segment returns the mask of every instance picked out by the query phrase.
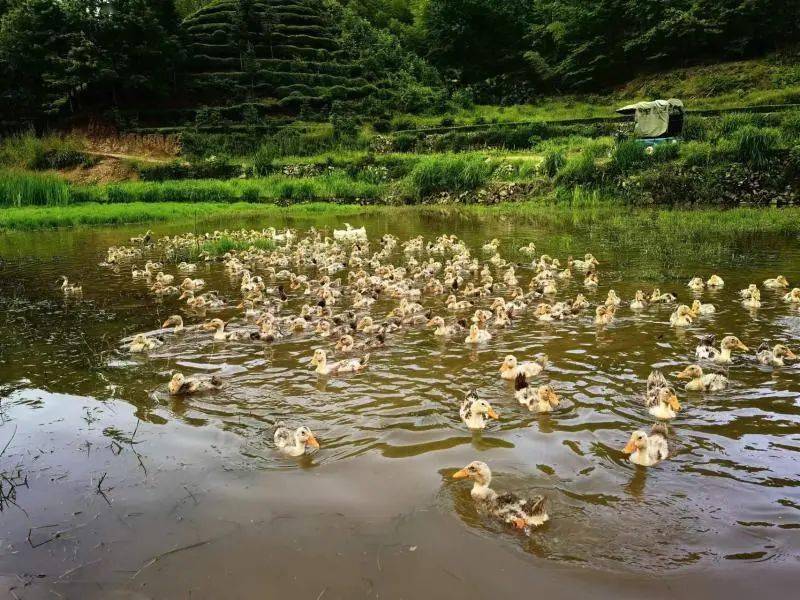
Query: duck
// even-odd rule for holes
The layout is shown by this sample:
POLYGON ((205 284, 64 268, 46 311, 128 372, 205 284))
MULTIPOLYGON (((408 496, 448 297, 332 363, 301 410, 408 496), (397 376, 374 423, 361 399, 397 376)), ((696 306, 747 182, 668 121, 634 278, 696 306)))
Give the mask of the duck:
POLYGON ((542 385, 535 388, 531 387, 528 382, 525 373, 519 373, 515 380, 515 399, 522 405, 527 407, 529 411, 541 413, 551 412, 559 406, 560 399, 551 385, 542 385))
POLYGON ((643 310, 647 308, 647 303, 644 292, 641 290, 637 290, 635 293, 634 298, 629 305, 632 310, 639 311, 643 310))
POLYGON ((796 360, 798 356, 785 345, 781 344, 776 344, 771 350, 767 344, 763 342, 756 352, 757 359, 760 364, 780 367, 785 366, 785 360, 796 360))
POLYGON ((715 337, 713 334, 702 338, 696 349, 696 354, 697 358, 710 360, 719 364, 728 364, 732 363, 732 351, 735 350, 749 351, 749 348, 742 343, 737 336, 727 336, 722 339, 719 350, 714 347, 715 337))
POLYGON ((549 360, 547 355, 542 354, 536 357, 534 361, 519 362, 514 355, 507 355, 504 360, 499 369, 500 374, 502 379, 509 380, 515 380, 519 374, 523 374, 526 378, 530 379, 537 376, 547 367, 549 360))
POLYGON ((147 245, 150 241, 152 237, 152 231, 147 229, 146 233, 141 236, 135 236, 130 238, 130 243, 140 245, 147 245))
POLYGON ((496 253, 500 245, 500 241, 495 238, 488 242, 481 247, 484 252, 493 254, 496 253))
POLYGON ((482 430, 486 428, 486 418, 499 419, 498 413, 493 409, 488 401, 479 398, 474 390, 467 394, 461 405, 459 413, 462 421, 471 430, 482 430))
POLYGON ((785 289, 789 287, 789 283, 787 279, 782 275, 778 275, 777 277, 764 280, 763 283, 763 287, 770 289, 785 289))
POLYGON ((748 309, 757 309, 762 306, 760 292, 757 288, 749 297, 742 300, 742 306, 748 309))
POLYGON ((128 349, 130 353, 143 353, 157 348, 163 345, 162 341, 156 338, 147 337, 143 334, 136 334, 130 344, 128 349))
POLYGON ((629 461, 634 464, 641 466, 653 466, 668 458, 669 454, 669 448, 667 440, 668 431, 666 425, 658 423, 653 425, 649 435, 641 430, 634 431, 631 435, 629 440, 623 450, 624 453, 629 455, 629 461))
POLYGON ((712 276, 708 279, 706 283, 707 287, 712 288, 719 288, 724 287, 725 284, 722 278, 716 274, 712 274, 712 276))
POLYGON ((598 274, 594 271, 590 271, 586 276, 583 283, 585 287, 593 289, 598 287, 598 274))
POLYGON ((187 277, 181 282, 180 289, 184 291, 199 291, 205 287, 205 281, 202 279, 194 279, 187 277))
POLYGON ((524 498, 509 492, 499 495, 491 488, 492 472, 486 463, 479 461, 474 461, 452 475, 453 479, 470 479, 474 482, 470 494, 474 501, 491 516, 529 535, 533 528, 539 527, 549 520, 544 497, 540 495, 524 498))
POLYGON ((458 301, 455 296, 455 295, 450 294, 446 300, 445 303, 447 309, 454 312, 466 310, 472 308, 473 304, 469 301, 466 300, 458 301))
POLYGON ((382 327, 378 324, 374 323, 373 319, 370 315, 366 315, 359 320, 356 325, 356 330, 365 334, 369 335, 381 331, 382 327))
POLYGON ((222 319, 216 318, 203 324, 202 328, 206 330, 214 330, 213 340, 218 341, 230 341, 241 340, 250 338, 250 334, 246 332, 225 332, 226 323, 222 319))
POLYGON ((609 307, 602 305, 596 308, 594 321, 596 325, 604 326, 609 324, 613 321, 615 313, 615 307, 609 307))
POLYGON ((648 377, 645 395, 645 405, 648 409, 649 414, 660 419, 674 419, 681 407, 677 397, 674 391, 668 383, 662 372, 658 370, 653 370, 648 377))
POLYGON ((363 357, 359 358, 348 359, 332 363, 327 362, 327 354, 325 350, 321 349, 315 350, 310 364, 315 368, 315 372, 321 375, 326 375, 359 372, 367 368, 370 356, 366 353, 363 357))
POLYGON ((800 288, 793 288, 790 292, 784 295, 782 299, 784 303, 800 304, 800 288))
POLYGON ((435 316, 427 322, 426 327, 435 327, 434 335, 448 337, 458 335, 466 329, 466 320, 460 320, 457 324, 447 325, 443 317, 435 316))
POLYGON ((716 313, 716 308, 713 304, 709 303, 701 303, 700 300, 694 300, 691 307, 690 311, 692 316, 695 317, 702 315, 710 315, 716 313))
POLYGON ((621 303, 621 300, 614 289, 609 290, 605 304, 607 306, 619 307, 621 303))
POLYGON ((180 333, 184 331, 184 325, 183 318, 179 315, 170 315, 162 324, 162 328, 165 329, 169 327, 173 327, 172 333, 176 334, 180 333))
POLYGON ((62 275, 60 279, 61 283, 61 289, 65 296, 77 296, 82 295, 82 286, 70 284, 66 276, 62 275))
POLYGON ((579 259, 573 259, 572 266, 576 269, 582 271, 586 271, 595 267, 599 266, 599 263, 595 257, 590 253, 586 253, 583 260, 579 259))
POLYGON ((162 286, 168 286, 172 284, 174 280, 174 276, 172 275, 166 274, 160 271, 156 274, 155 281, 156 283, 162 286))
POLYGON ((656 288, 652 291, 649 299, 651 303, 659 303, 668 304, 676 302, 677 298, 675 294, 668 292, 662 293, 659 288, 656 288))
POLYGON ((464 342, 468 344, 475 344, 487 342, 492 339, 492 335, 489 331, 482 329, 476 324, 472 324, 470 327, 468 336, 465 338, 464 342))
POLYGON ((182 272, 189 273, 193 272, 197 270, 197 265, 193 263, 190 263, 183 261, 178 264, 177 269, 182 272))
POLYGON ((749 284, 748 287, 742 290, 739 290, 738 295, 742 298, 746 299, 751 297, 754 293, 758 291, 757 284, 749 284))
POLYGON ((692 312, 690 307, 686 305, 681 305, 670 315, 670 325, 674 327, 685 327, 691 325, 693 322, 692 312))
POLYGON ((275 430, 273 438, 276 447, 282 454, 292 457, 298 457, 304 455, 309 447, 316 449, 320 449, 320 444, 310 429, 305 426, 301 426, 293 431, 287 427, 283 423, 279 423, 275 430))
POLYGON ((189 395, 203 393, 218 390, 222 387, 223 383, 221 378, 215 375, 207 379, 185 377, 180 371, 173 374, 168 386, 170 395, 189 395))
POLYGON ((694 277, 688 282, 687 287, 694 291, 701 291, 705 288, 705 284, 701 277, 694 277))
POLYGON ((702 368, 697 365, 690 365, 680 372, 676 377, 683 380, 688 380, 685 386, 686 391, 710 391, 708 392, 720 391, 726 388, 729 382, 725 376, 715 373, 704 374, 702 368))

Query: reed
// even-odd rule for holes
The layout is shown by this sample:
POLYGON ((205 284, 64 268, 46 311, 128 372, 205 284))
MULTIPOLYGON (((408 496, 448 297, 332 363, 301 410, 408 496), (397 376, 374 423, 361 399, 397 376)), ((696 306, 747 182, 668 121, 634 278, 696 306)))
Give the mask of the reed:
POLYGON ((60 177, 50 174, 26 172, 13 170, 0 171, 0 206, 54 206, 65 205, 70 202, 70 194, 68 184, 60 177))

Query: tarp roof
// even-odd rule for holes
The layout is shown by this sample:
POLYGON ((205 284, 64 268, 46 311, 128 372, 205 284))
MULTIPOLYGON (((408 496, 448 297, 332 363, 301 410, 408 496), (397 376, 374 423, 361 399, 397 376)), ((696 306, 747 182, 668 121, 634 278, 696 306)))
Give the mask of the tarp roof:
POLYGON ((644 101, 628 105, 617 109, 616 112, 623 114, 634 114, 637 110, 641 111, 655 109, 659 109, 663 110, 669 108, 676 108, 683 109, 684 106, 682 101, 678 99, 672 98, 673 99, 664 100, 644 101))

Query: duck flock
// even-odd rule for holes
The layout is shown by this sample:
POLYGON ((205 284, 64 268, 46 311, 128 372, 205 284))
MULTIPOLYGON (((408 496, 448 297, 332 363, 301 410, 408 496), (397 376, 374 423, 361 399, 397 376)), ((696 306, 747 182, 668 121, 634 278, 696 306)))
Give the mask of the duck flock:
MULTIPOLYGON (((256 345, 279 344, 287 338, 304 337, 318 344, 309 361, 318 377, 331 377, 368 370, 398 331, 425 327, 432 335, 472 346, 487 343, 497 331, 527 320, 547 322, 581 319, 602 328, 613 322, 619 310, 640 313, 652 305, 675 305, 669 325, 681 329, 717 310, 712 303, 679 304, 676 295, 659 289, 639 290, 626 302, 610 289, 604 302, 594 307, 581 292, 573 298, 556 299, 573 279, 593 293, 599 284, 600 264, 592 254, 563 262, 545 254, 538 254, 534 242, 519 248, 515 263, 502 256, 497 238, 483 244, 477 256, 456 235, 442 235, 430 241, 419 236, 402 242, 390 234, 370 242, 365 229, 348 226, 329 235, 314 228, 302 234, 290 229, 222 231, 201 235, 190 234, 154 239, 151 232, 131 239, 129 245, 110 247, 103 266, 130 273, 157 298, 172 299, 199 322, 187 325, 180 313, 169 316, 158 330, 137 334, 123 341, 128 352, 143 354, 169 343, 172 336, 211 336, 215 342, 242 341, 256 345), (236 299, 227 299, 194 276, 198 263, 220 263, 238 287, 236 299), (217 311, 236 309, 238 316, 227 321, 213 315, 217 311), (386 314, 377 314, 376 300, 394 305, 386 314), (233 248, 217 256, 212 249, 226 246, 233 248), (168 274, 164 265, 172 265, 175 274, 168 274)), ((636 466, 651 467, 671 456, 667 424, 681 408, 677 388, 661 371, 653 370, 641 392, 642 409, 656 420, 650 431, 635 430, 622 450, 636 466)), ((453 474, 454 479, 468 478, 474 483, 470 494, 482 512, 527 533, 549 520, 544 497, 497 493, 490 487, 492 474, 488 464, 476 460, 453 474)), ((524 408, 537 414, 555 411, 561 402, 557 388, 536 382, 551 360, 545 355, 521 357, 510 355, 498 360, 499 377, 513 382, 513 397, 524 408)), ((732 365, 734 352, 751 352, 739 338, 706 336, 696 348, 697 361, 675 375, 687 391, 712 393, 728 387, 728 378, 712 369, 716 365, 732 365)), ((278 422, 273 437, 276 451, 293 458, 320 449, 320 443, 306 424, 293 428, 278 422)), ((495 409, 473 389, 453 405, 468 430, 484 430, 488 420, 501 418, 495 409)), ((760 307, 762 287, 779 292, 784 302, 800 307, 800 288, 789 289, 789 282, 781 275, 740 291, 737 300, 746 310, 760 307)), ((172 396, 224 392, 224 378, 175 373, 166 385, 172 396)), ((778 368, 798 358, 787 345, 762 345, 751 355, 756 362, 778 368)), ((706 289, 722 290, 726 282, 715 273, 708 278, 694 277, 686 285, 695 296, 706 289)), ((80 296, 83 290, 62 277, 62 290, 66 296, 80 296)))

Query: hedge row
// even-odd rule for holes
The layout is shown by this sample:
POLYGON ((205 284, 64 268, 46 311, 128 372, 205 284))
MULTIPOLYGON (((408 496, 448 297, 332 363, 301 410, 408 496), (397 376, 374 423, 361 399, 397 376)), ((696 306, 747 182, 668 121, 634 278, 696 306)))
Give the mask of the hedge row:
POLYGON ((361 77, 351 77, 303 72, 288 72, 265 70, 260 70, 251 74, 237 70, 228 72, 206 72, 196 73, 190 76, 190 81, 202 81, 206 79, 224 80, 233 85, 250 85, 254 83, 258 85, 269 84, 276 86, 282 86, 300 85, 328 87, 332 86, 361 87, 368 84, 367 80, 361 77))
MULTIPOLYGON (((255 64, 258 71, 266 70, 285 73, 310 73, 349 77, 354 77, 361 74, 361 67, 353 63, 338 63, 265 58, 267 59, 256 59, 255 64)), ((210 69, 222 69, 237 72, 241 67, 241 60, 238 56, 218 56, 211 54, 202 54, 200 50, 217 51, 215 46, 194 45, 195 54, 192 58, 192 65, 196 67, 204 67, 210 69)), ((229 47, 219 47, 220 49, 229 47)))

